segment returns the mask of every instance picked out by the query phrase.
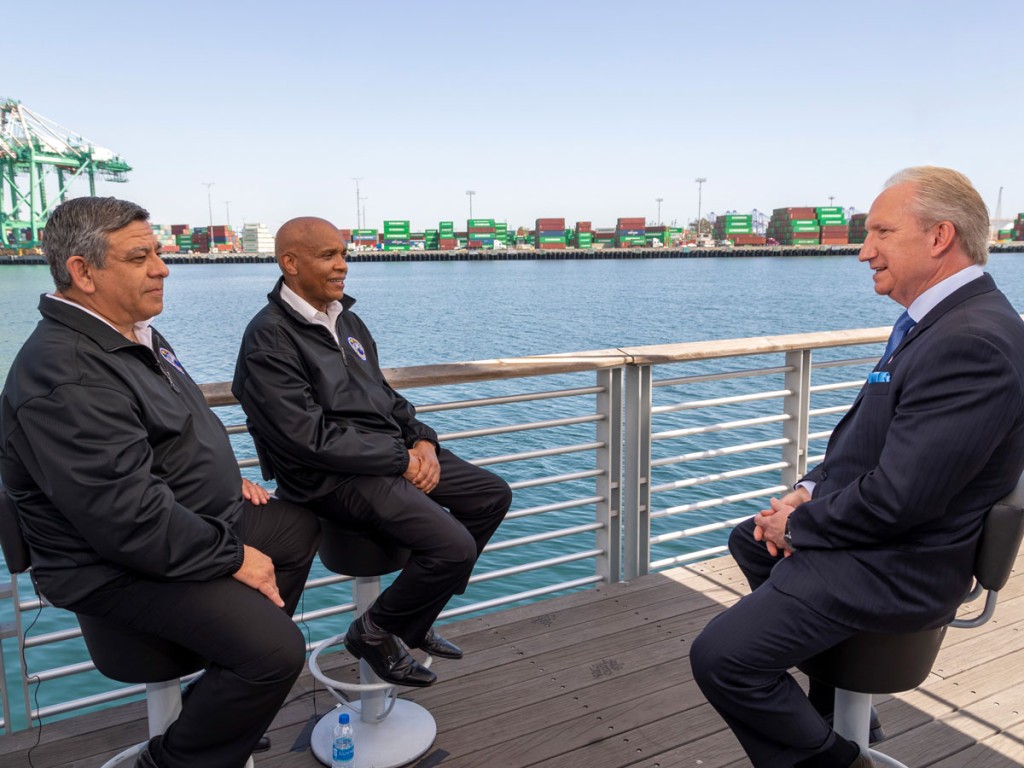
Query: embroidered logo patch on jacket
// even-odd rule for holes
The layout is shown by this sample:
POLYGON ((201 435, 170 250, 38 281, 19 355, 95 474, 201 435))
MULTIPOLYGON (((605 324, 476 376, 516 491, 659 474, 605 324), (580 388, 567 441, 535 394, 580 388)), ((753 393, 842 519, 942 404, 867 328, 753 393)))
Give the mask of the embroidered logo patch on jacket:
POLYGON ((366 352, 359 340, 351 336, 348 336, 347 340, 350 346, 356 354, 361 360, 366 361, 366 352))

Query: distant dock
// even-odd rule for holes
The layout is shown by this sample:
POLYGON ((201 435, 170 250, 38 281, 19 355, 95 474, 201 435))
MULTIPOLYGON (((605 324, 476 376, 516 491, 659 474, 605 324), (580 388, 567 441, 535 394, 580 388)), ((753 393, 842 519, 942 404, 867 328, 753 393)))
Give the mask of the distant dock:
MULTIPOLYGON (((859 253, 860 245, 808 246, 671 247, 543 250, 529 249, 477 250, 472 249, 391 251, 375 250, 350 251, 346 259, 352 263, 389 262, 536 261, 617 259, 622 260, 646 259, 788 257, 827 256, 850 256, 859 253)), ((203 253, 184 254, 173 253, 164 255, 164 261, 170 265, 193 264, 270 263, 276 261, 271 253, 217 253, 212 255, 203 253)), ((44 258, 39 254, 16 255, 0 255, 0 265, 45 264, 44 258)), ((989 253, 1024 253, 1024 241, 992 245, 989 253)))

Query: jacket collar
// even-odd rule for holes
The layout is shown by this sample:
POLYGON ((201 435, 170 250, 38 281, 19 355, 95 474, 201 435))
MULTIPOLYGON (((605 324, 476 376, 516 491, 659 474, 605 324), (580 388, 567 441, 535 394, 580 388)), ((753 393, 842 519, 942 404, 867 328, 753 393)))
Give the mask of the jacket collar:
MULTIPOLYGON (((42 316, 66 326, 86 336, 107 352, 125 348, 141 346, 127 339, 110 326, 89 313, 70 304, 50 298, 46 294, 42 294, 38 308, 42 316)), ((154 337, 158 336, 154 328, 154 337)))
MULTIPOLYGON (((271 292, 267 296, 268 300, 279 307, 290 317, 305 323, 307 322, 291 305, 282 298, 281 293, 281 289, 284 284, 283 275, 278 280, 271 292)), ((343 309, 343 313, 349 310, 357 300, 345 293, 341 301, 343 309)))

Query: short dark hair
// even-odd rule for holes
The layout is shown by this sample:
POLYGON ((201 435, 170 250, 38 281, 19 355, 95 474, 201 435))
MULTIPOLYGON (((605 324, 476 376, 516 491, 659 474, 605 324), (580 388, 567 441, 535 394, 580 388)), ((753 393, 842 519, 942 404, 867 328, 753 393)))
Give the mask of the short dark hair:
POLYGON ((137 204, 111 197, 82 197, 65 201, 54 210, 46 224, 43 234, 44 251, 57 291, 64 291, 72 286, 71 275, 67 268, 67 260, 74 255, 81 255, 87 263, 98 268, 104 268, 107 246, 106 234, 123 228, 136 221, 149 221, 149 212, 137 204))

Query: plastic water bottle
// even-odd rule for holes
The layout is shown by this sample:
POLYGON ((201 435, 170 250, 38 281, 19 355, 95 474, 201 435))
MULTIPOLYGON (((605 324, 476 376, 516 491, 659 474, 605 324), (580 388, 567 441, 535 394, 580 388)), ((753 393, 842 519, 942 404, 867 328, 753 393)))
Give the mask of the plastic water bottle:
POLYGON ((354 732, 347 713, 340 713, 338 723, 333 730, 332 768, 351 768, 354 764, 354 732))

